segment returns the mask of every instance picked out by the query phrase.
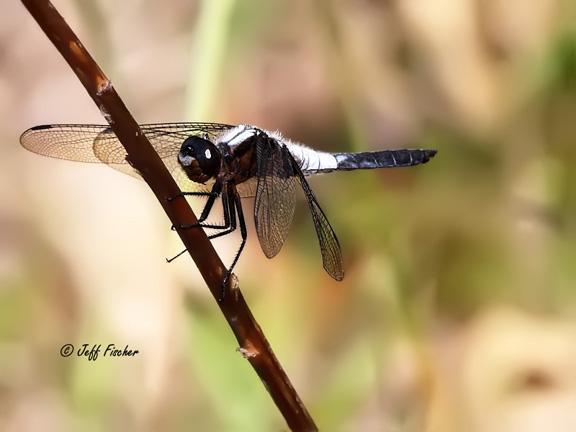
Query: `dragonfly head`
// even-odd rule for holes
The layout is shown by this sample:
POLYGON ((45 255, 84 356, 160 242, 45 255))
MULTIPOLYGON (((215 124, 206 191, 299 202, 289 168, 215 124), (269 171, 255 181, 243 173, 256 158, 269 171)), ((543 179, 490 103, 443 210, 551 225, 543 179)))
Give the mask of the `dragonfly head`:
POLYGON ((190 136, 182 144, 178 157, 178 161, 190 179, 195 182, 204 183, 210 179, 216 177, 220 170, 221 164, 221 156, 219 151, 215 145, 207 139, 197 136, 190 136))

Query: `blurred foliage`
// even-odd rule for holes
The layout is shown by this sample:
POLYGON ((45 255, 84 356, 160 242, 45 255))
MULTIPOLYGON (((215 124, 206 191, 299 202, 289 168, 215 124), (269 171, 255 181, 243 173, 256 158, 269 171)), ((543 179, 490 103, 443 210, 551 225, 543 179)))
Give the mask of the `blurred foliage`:
MULTIPOLYGON (((237 272, 253 312, 320 429, 332 431, 570 431, 576 429, 575 317, 576 243, 576 9, 571 1, 541 0, 532 2, 437 0, 427 2, 358 0, 113 2, 102 0, 58 5, 114 81, 128 105, 142 121, 209 120, 232 123, 253 123, 325 151, 358 151, 405 147, 438 149, 438 156, 427 165, 404 170, 334 173, 310 181, 341 242, 345 259, 346 280, 338 285, 323 273, 314 228, 303 202, 299 204, 290 236, 280 255, 270 262, 262 257, 253 228, 237 272)), ((9 5, 1 21, 0 91, 5 95, 0 105, 4 150, 0 183, 0 430, 151 430, 254 431, 285 430, 285 426, 261 382, 235 349, 236 342, 189 261, 157 268, 150 264, 169 254, 167 222, 159 215, 129 250, 119 247, 123 232, 132 229, 153 208, 99 199, 84 178, 57 191, 60 161, 30 161, 16 151, 18 134, 32 122, 80 122, 97 115, 53 50, 22 9, 9 5), (61 358, 58 351, 63 343, 115 343, 140 347, 140 356, 121 360, 61 358), (79 214, 58 224, 54 215, 79 214), (83 204, 63 198, 68 195, 85 199, 83 204)), ((104 196, 120 194, 121 176, 93 181, 104 196)), ((235 239, 217 242, 225 257, 234 253, 235 239)))

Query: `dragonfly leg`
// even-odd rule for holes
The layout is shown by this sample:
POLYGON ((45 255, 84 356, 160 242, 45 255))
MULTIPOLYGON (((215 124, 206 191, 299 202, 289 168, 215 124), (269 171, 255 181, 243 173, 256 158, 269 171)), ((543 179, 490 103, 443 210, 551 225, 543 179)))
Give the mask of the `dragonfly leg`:
POLYGON ((176 259, 183 255, 187 250, 188 249, 183 249, 183 250, 174 256, 170 258, 166 258, 166 262, 169 263, 173 262, 176 259))
POLYGON ((222 192, 222 186, 221 182, 217 181, 214 185, 210 193, 210 195, 204 207, 198 220, 200 223, 205 221, 208 217, 216 199, 222 192))
MULTIPOLYGON (((222 194, 222 200, 224 216, 224 225, 219 226, 209 225, 204 225, 198 224, 185 226, 185 228, 198 227, 203 227, 223 229, 218 233, 208 236, 209 239, 213 239, 221 236, 226 235, 232 232, 236 229, 236 218, 233 207, 230 202, 227 191, 222 194)), ((186 248, 173 257, 165 260, 169 263, 173 261, 185 253, 186 248)), ((206 212, 209 213, 210 209, 206 212)))
POLYGON ((231 233, 236 230, 237 225, 236 216, 234 209, 234 205, 232 201, 230 201, 229 193, 226 188, 222 196, 222 201, 224 209, 224 227, 222 231, 218 233, 210 235, 208 239, 214 239, 231 233))
POLYGON ((222 202, 224 210, 225 220, 224 225, 214 224, 207 224, 203 223, 208 217, 216 200, 222 193, 222 185, 220 182, 216 182, 210 192, 182 192, 183 195, 200 196, 208 196, 208 199, 196 224, 184 224, 177 227, 172 225, 172 230, 181 229, 188 229, 198 227, 214 229, 227 229, 229 225, 226 221, 226 205, 224 202, 224 197, 222 197, 222 202))
POLYGON ((234 258, 232 263, 228 269, 222 285, 221 299, 219 299, 220 301, 224 299, 225 294, 229 279, 232 274, 234 268, 237 263, 242 252, 245 246, 247 238, 247 230, 244 218, 240 197, 235 187, 236 186, 231 186, 230 189, 231 198, 231 202, 230 206, 232 212, 236 211, 238 215, 238 222, 241 234, 242 241, 240 246, 234 258))
POLYGON ((200 196, 207 197, 205 196, 211 197, 215 195, 214 192, 180 192, 180 193, 174 196, 170 196, 164 199, 168 202, 174 201, 175 199, 180 198, 187 196, 200 196))

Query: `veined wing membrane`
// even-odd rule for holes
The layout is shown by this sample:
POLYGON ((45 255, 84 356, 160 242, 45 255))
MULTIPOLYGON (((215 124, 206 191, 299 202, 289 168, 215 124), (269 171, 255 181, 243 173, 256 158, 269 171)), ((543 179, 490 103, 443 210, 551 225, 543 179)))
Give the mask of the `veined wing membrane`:
POLYGON ((85 125, 63 124, 61 125, 47 125, 37 126, 27 130, 21 135, 20 140, 21 145, 28 150, 38 154, 55 158, 82 162, 97 163, 103 162, 94 154, 93 147, 94 141, 99 134, 109 128, 108 126, 98 125, 85 125))
POLYGON ((344 276, 341 249, 335 234, 327 219, 319 205, 298 164, 287 148, 273 141, 261 142, 257 149, 257 172, 258 182, 254 208, 256 229, 262 249, 267 257, 271 258, 279 252, 284 242, 292 221, 295 205, 295 193, 296 187, 299 181, 307 200, 312 216, 321 251, 324 269, 336 280, 342 280, 344 276))
POLYGON ((295 207, 295 193, 297 182, 297 178, 292 165, 289 152, 283 152, 278 142, 267 140, 257 146, 257 176, 258 180, 255 197, 254 212, 256 229, 261 247, 265 255, 269 258, 274 257, 282 248, 292 221, 295 207))
POLYGON ((344 275, 342 256, 340 245, 335 233, 320 206, 313 192, 305 178, 296 161, 285 147, 282 150, 286 153, 291 160, 294 172, 296 173, 307 200, 319 242, 324 268, 331 277, 339 281, 343 279, 344 275))
MULTIPOLYGON (((39 126, 29 129, 23 133, 20 139, 22 146, 33 152, 50 157, 74 161, 93 163, 104 163, 121 172, 139 178, 139 173, 129 165, 126 159, 126 151, 108 125, 57 124, 39 126)), ((207 135, 209 139, 213 139, 221 133, 234 127, 226 124, 212 123, 185 122, 179 123, 146 124, 139 126, 176 180, 182 190, 187 191, 210 190, 210 187, 190 181, 178 162, 177 156, 181 146, 185 139, 193 135, 207 135)), ((253 188, 246 186, 238 188, 242 196, 254 196, 253 188)))

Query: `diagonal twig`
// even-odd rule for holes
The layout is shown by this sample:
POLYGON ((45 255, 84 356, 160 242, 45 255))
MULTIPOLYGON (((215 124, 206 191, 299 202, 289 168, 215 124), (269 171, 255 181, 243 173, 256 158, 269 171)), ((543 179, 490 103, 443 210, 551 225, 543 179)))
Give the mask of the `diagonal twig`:
MULTIPOLYGON (((177 185, 115 90, 111 83, 52 4, 46 0, 21 0, 24 5, 68 63, 98 107, 126 150, 130 164, 138 170, 157 198, 174 226, 196 224, 197 220, 185 199, 167 200, 177 195, 181 192, 177 185)), ((316 426, 272 351, 269 344, 247 305, 240 291, 236 288, 225 296, 218 304, 240 345, 240 351, 256 371, 290 428, 296 431, 317 431, 316 426)), ((178 233, 214 297, 218 300, 226 269, 202 229, 178 230, 178 233)))

